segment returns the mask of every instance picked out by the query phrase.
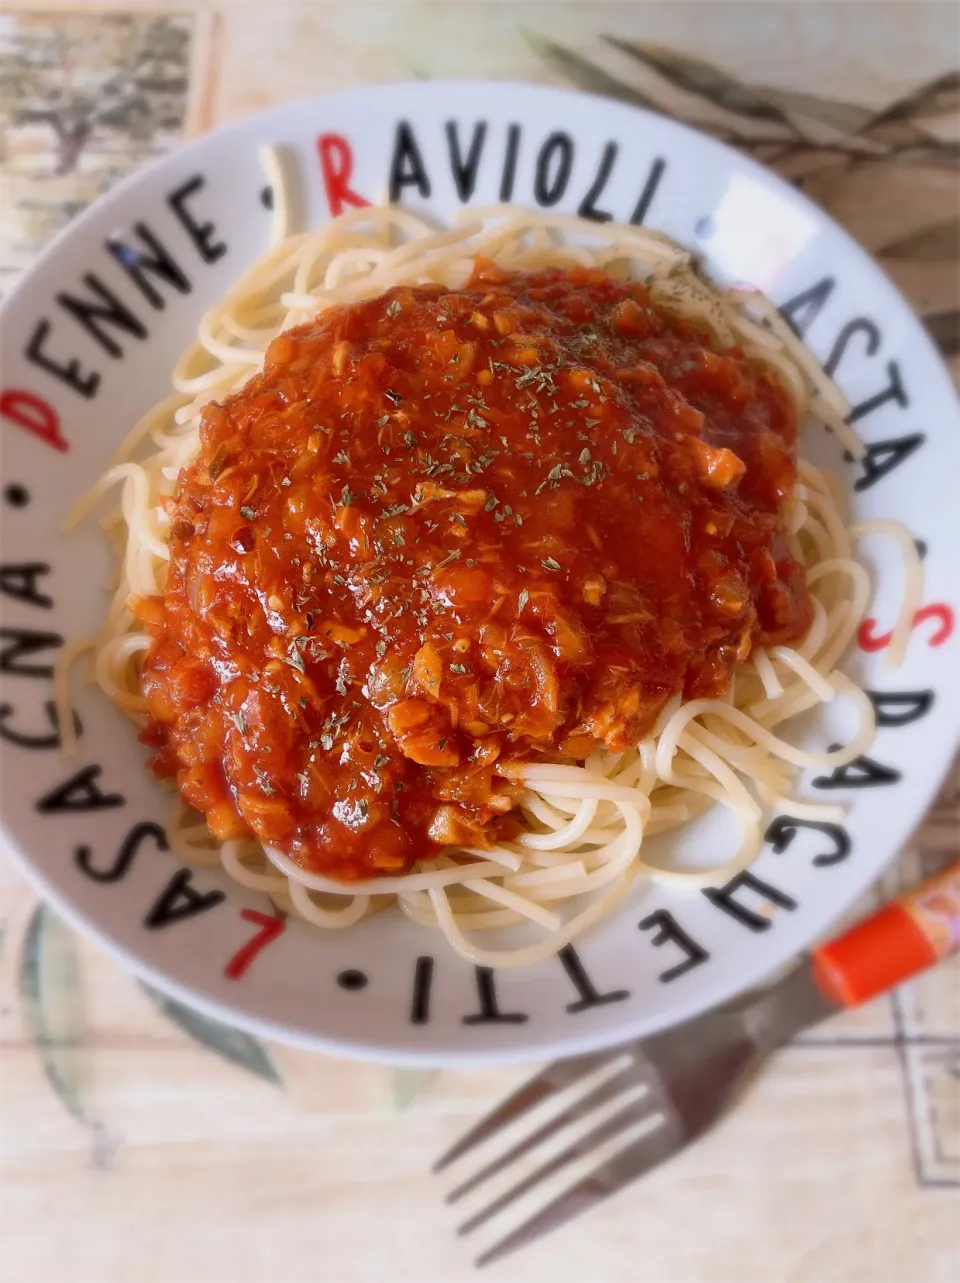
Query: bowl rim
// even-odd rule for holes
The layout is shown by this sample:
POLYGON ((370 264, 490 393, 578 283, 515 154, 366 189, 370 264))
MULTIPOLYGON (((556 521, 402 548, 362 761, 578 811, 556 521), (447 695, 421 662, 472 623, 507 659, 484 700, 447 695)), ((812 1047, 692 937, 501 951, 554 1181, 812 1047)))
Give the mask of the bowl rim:
MULTIPOLYGON (((385 82, 292 99, 243 116, 179 144, 123 178, 59 231, 21 274, 0 305, 0 321, 6 321, 42 265, 109 208, 122 207, 128 197, 152 177, 209 148, 219 148, 257 123, 265 128, 314 106, 323 113, 398 95, 430 99, 438 93, 515 94, 544 101, 586 99, 606 111, 642 120, 695 148, 711 150, 729 166, 752 175, 830 231, 845 258, 855 258, 889 306, 908 316, 911 328, 937 366, 941 376, 929 395, 949 405, 960 421, 960 397, 925 326, 882 267, 833 216, 771 169, 697 128, 645 107, 574 88, 503 79, 441 79, 385 82)), ((102 948, 142 982, 214 1020, 271 1041, 340 1058, 409 1067, 473 1068, 529 1062, 539 1057, 560 1058, 613 1047, 640 1036, 637 1019, 628 1023, 612 1038, 602 1030, 568 1035, 544 1034, 535 1049, 528 1042, 518 1047, 484 1046, 417 1050, 384 1041, 363 1041, 306 1031, 294 1025, 253 1015, 242 1006, 209 997, 142 960, 111 934, 107 925, 78 908, 40 868, 8 828, 0 812, 0 848, 8 851, 20 873, 70 926, 102 948)), ((805 954, 790 947, 785 957, 771 950, 768 966, 722 998, 676 1000, 669 1019, 657 1029, 670 1028, 735 997, 745 988, 763 985, 771 975, 805 954)), ((919 790, 924 801, 903 841, 905 845, 924 820, 960 746, 960 715, 953 733, 953 754, 946 757, 942 769, 927 774, 919 790)), ((880 868, 871 867, 852 891, 832 905, 831 925, 901 853, 899 844, 880 868)))

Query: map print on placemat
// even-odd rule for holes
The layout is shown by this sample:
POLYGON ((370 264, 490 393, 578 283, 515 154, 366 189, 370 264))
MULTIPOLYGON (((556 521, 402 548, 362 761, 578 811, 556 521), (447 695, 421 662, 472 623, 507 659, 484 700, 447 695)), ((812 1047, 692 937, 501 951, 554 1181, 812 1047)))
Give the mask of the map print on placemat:
MULTIPOLYGON (((836 1018, 796 1040, 798 1044, 849 1049, 851 1053, 887 1046, 895 1048, 900 1062, 917 1180, 922 1187, 960 1187, 960 996, 960 956, 956 956, 900 987, 896 992, 836 1018)), ((960 762, 953 769, 923 825, 895 865, 838 926, 849 925, 874 910, 891 897, 923 881, 957 857, 960 804, 960 762)))
POLYGON ((197 22, 193 14, 172 9, 148 11, 71 14, 29 13, 0 15, 0 178, 4 193, 4 223, 0 246, 0 290, 6 293, 18 272, 28 265, 48 240, 86 206, 128 174, 176 144, 190 130, 190 73, 197 22))
MULTIPOLYGON (((960 1039, 956 1036, 960 1023, 960 969, 956 955, 951 961, 902 987, 890 999, 896 1024, 896 1032, 913 1130, 914 1155, 919 1182, 933 1186, 960 1186, 960 1039)), ((954 770, 913 843, 889 876, 890 887, 912 885, 957 856, 960 807, 960 771, 954 770)))

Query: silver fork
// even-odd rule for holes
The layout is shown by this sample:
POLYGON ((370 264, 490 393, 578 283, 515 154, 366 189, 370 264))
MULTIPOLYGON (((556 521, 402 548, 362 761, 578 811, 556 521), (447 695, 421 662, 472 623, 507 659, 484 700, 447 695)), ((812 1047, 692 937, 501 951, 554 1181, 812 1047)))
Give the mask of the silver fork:
POLYGON ((555 1063, 525 1083, 455 1143, 435 1164, 434 1171, 441 1171, 538 1106, 607 1070, 607 1076, 556 1116, 536 1128, 451 1191, 446 1200, 452 1204, 551 1140, 630 1093, 630 1102, 573 1140, 463 1223, 457 1232, 466 1236, 556 1174, 636 1126, 648 1124, 645 1134, 577 1181, 477 1258, 480 1267, 525 1245, 590 1208, 685 1148, 718 1120, 771 1054, 800 1030, 897 985, 960 946, 960 864, 955 864, 832 942, 813 951, 776 984, 664 1032, 604 1051, 555 1063), (946 932, 931 933, 918 906, 947 916, 946 932))

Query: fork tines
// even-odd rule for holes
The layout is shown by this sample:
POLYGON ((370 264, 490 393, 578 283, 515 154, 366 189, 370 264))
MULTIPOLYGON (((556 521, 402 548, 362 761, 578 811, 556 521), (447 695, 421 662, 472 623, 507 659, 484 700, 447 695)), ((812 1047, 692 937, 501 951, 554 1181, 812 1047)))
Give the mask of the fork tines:
POLYGON ((548 1102, 554 1107, 551 1116, 524 1131, 514 1142, 454 1188, 446 1200, 455 1203, 524 1159, 540 1163, 485 1204, 459 1227, 460 1235, 467 1235, 577 1163, 584 1167, 592 1157, 596 1164, 478 1257, 477 1266, 486 1264, 529 1242, 593 1206, 673 1153, 679 1143, 664 1113, 660 1091, 631 1053, 616 1049, 553 1064, 519 1088, 475 1126, 438 1160, 433 1170, 440 1171, 472 1151, 520 1122, 531 1124, 544 1116, 548 1102))

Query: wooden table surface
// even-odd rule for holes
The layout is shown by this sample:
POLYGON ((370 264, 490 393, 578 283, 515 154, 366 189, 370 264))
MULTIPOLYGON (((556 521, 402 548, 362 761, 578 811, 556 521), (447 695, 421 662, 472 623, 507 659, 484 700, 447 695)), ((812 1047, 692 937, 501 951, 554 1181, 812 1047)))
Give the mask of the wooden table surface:
MULTIPOLYGON (((298 0, 43 5, 17 0, 0 19, 0 289, 5 289, 55 230, 119 177, 185 137, 274 102, 358 83, 428 76, 491 76, 641 93, 671 113, 702 123, 801 181, 877 254, 923 315, 956 372, 960 334, 957 292, 957 162, 945 148, 909 152, 901 136, 869 164, 849 159, 849 134, 894 101, 926 138, 957 139, 960 86, 956 71, 960 16, 952 3, 728 3, 533 3, 528 0, 354 0, 349 5, 298 0), (807 94, 786 145, 731 109, 737 84, 807 94), (664 44, 685 55, 672 82, 656 76, 642 56, 618 51, 605 37, 664 44), (710 60, 713 76, 697 75, 689 56, 710 60)), ((5 1283, 457 1283, 475 1272, 429 1163, 475 1117, 522 1079, 527 1070, 433 1073, 348 1064, 255 1041, 156 998, 58 921, 0 859, 0 1278, 5 1283)), ((506 1283, 957 1283, 960 1268, 960 969, 953 964, 805 1037, 780 1054, 742 1105, 697 1147, 585 1218, 488 1272, 506 1283)), ((862 908, 956 854, 960 780, 955 774, 909 850, 862 908)))

